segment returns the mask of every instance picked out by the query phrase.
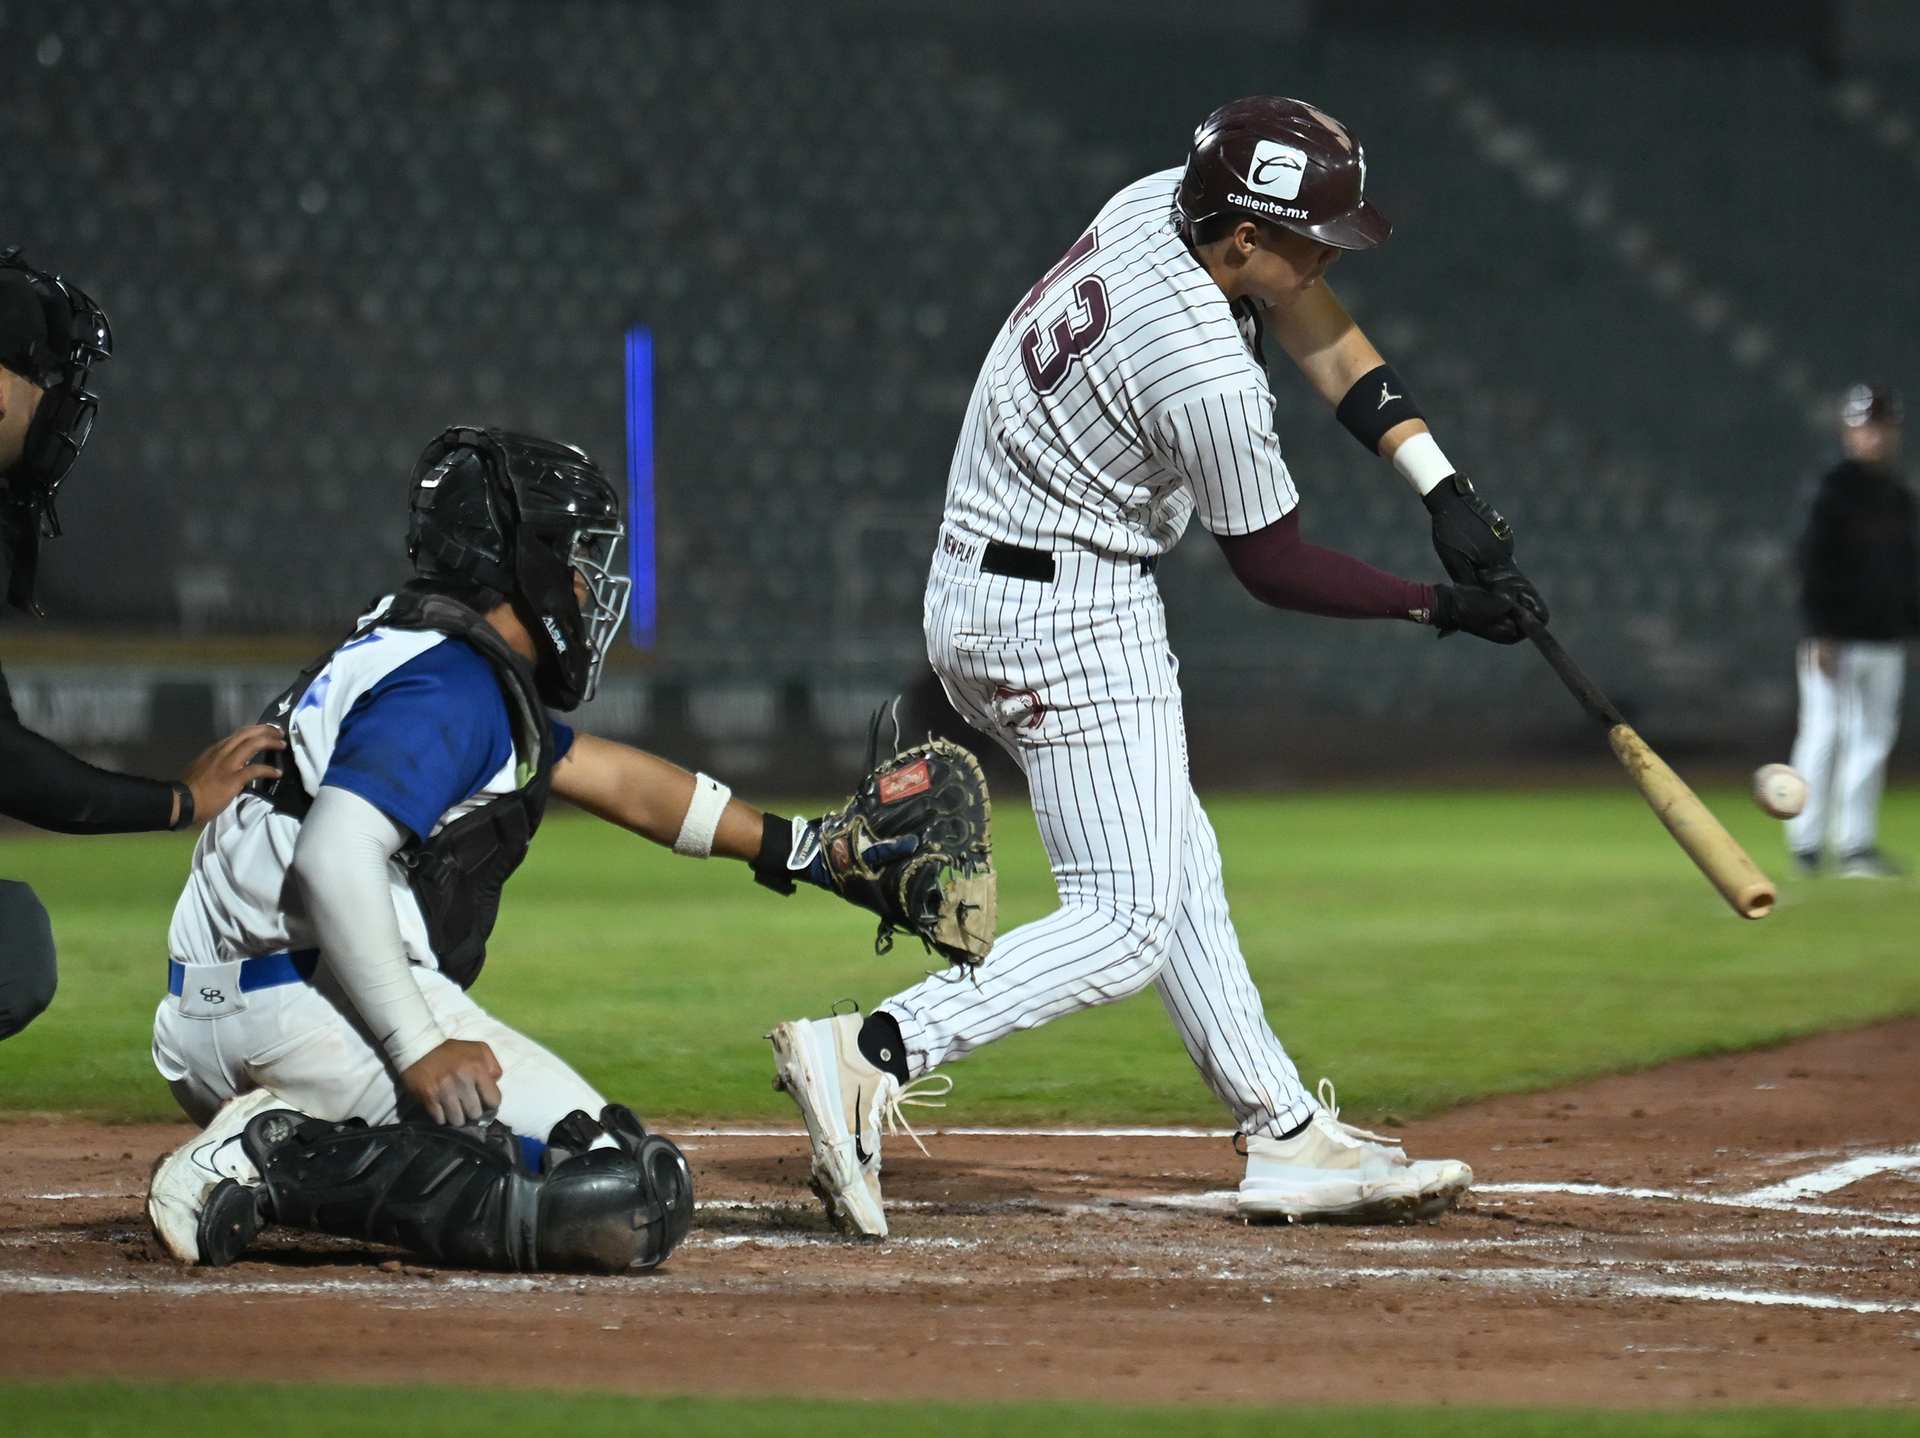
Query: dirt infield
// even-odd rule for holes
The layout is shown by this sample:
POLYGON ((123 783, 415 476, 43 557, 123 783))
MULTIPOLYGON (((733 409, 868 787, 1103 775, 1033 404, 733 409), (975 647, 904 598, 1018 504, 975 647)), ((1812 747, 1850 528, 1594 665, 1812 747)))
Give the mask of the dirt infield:
POLYGON ((1920 1391, 1920 1026, 1910 1021, 1739 1057, 1691 1062, 1560 1092, 1488 1102, 1403 1130, 1411 1152, 1465 1156, 1481 1183, 1463 1210, 1413 1228, 1245 1227, 1224 1204, 1239 1167, 1225 1138, 1182 1134, 928 1134, 929 1160, 898 1140, 888 1149, 891 1239, 870 1245, 834 1238, 804 1187, 805 1143, 796 1135, 679 1129, 696 1169, 702 1207, 691 1239, 660 1273, 616 1279, 532 1279, 423 1270, 382 1253, 286 1234, 233 1270, 185 1273, 158 1257, 139 1206, 148 1163, 187 1130, 24 1121, 0 1126, 0 1374, 408 1380, 709 1393, 1327 1403, 1403 1401, 1641 1405, 1912 1402, 1920 1391))

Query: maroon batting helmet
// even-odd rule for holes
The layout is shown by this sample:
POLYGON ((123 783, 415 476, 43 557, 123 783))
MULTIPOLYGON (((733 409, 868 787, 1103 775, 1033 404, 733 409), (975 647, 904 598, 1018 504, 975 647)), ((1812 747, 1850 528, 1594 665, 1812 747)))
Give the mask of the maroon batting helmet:
POLYGON ((1365 161, 1361 144, 1339 121, 1303 101, 1259 95, 1235 101, 1216 109, 1196 130, 1177 198, 1178 209, 1190 226, 1223 215, 1260 219, 1340 249, 1361 250, 1378 246, 1392 232, 1389 220, 1364 197, 1365 161))

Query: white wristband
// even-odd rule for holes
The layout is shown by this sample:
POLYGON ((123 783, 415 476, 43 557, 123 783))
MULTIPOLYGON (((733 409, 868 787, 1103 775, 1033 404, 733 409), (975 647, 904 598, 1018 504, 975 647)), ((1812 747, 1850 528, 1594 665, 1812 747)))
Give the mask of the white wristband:
POLYGON ((1408 480, 1420 495, 1424 496, 1455 471, 1429 432, 1421 432, 1407 439, 1394 452, 1391 462, 1399 473, 1408 480))
POLYGON ((683 856, 705 858, 711 856, 713 840, 722 815, 731 796, 730 788, 702 773, 697 774, 693 796, 673 846, 674 852, 683 856))

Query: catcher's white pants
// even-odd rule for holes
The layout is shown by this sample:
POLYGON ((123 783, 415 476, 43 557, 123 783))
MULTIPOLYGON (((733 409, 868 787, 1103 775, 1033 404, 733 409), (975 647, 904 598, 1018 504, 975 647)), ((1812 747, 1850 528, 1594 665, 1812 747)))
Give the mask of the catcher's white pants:
MULTIPOLYGON (((375 1125, 424 1116, 401 1085, 385 1054, 365 1033, 346 998, 330 983, 323 963, 314 980, 247 992, 243 1008, 213 1017, 190 1017, 177 996, 164 997, 155 1016, 153 1061, 190 1118, 203 1125, 227 1099, 264 1086, 309 1116, 337 1122, 356 1117, 375 1125)), ((590 1084, 545 1048, 489 1015, 449 978, 417 965, 411 971, 439 1025, 450 1038, 488 1043, 502 1068, 500 1120, 518 1135, 544 1142, 553 1126, 576 1108, 597 1119, 606 1102, 590 1084)), ((190 965, 185 990, 192 993, 194 969, 190 965)))
POLYGON ((1799 725, 1791 763, 1808 781, 1809 797, 1802 813, 1786 823, 1788 845, 1795 853, 1815 853, 1830 844, 1842 856, 1874 848, 1877 818, 1888 758, 1898 734, 1905 664, 1905 645, 1897 641, 1826 641, 1834 651, 1834 674, 1826 674, 1817 663, 1817 640, 1803 640, 1798 649, 1799 725))
POLYGON ((1247 1133, 1281 1134, 1306 1121, 1315 1105, 1268 1023, 1229 919, 1216 836, 1189 782, 1181 699, 1157 586, 1138 564, 1077 552, 1057 555, 1054 583, 979 573, 983 541, 947 526, 931 574, 924 612, 930 657, 958 712, 1007 748, 1025 772, 1062 905, 1055 913, 1002 935, 973 980, 928 979, 882 1005, 898 1019, 914 1073, 923 1073, 1008 1034, 1090 1006, 1116 1001, 1154 983, 1200 1073, 1247 1133))

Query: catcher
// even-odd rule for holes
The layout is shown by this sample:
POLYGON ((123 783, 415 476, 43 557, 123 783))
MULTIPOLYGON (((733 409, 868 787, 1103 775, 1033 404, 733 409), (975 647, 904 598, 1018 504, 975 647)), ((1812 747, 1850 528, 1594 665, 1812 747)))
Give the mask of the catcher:
POLYGON ((796 880, 828 887, 963 957, 991 943, 992 875, 984 844, 984 792, 972 765, 981 846, 955 865, 900 816, 927 812, 931 764, 952 765, 965 751, 926 753, 921 788, 894 777, 890 804, 813 822, 759 814, 714 780, 550 719, 590 698, 628 598, 613 561, 624 530, 617 493, 580 450, 509 432, 451 428, 429 445, 412 472, 409 547, 418 577, 372 607, 349 638, 300 675, 263 717, 288 737, 276 778, 258 781, 202 835, 170 932, 169 992, 156 1013, 153 1058, 184 1110, 205 1129, 156 1167, 147 1206, 157 1234, 178 1261, 231 1264, 268 1222, 404 1247, 433 1261, 510 1270, 616 1271, 662 1262, 692 1222, 691 1178, 681 1153, 547 1050, 488 1015, 466 993, 480 973, 505 881, 524 858, 550 793, 688 857, 723 855, 749 862, 762 882, 791 893, 796 880))

